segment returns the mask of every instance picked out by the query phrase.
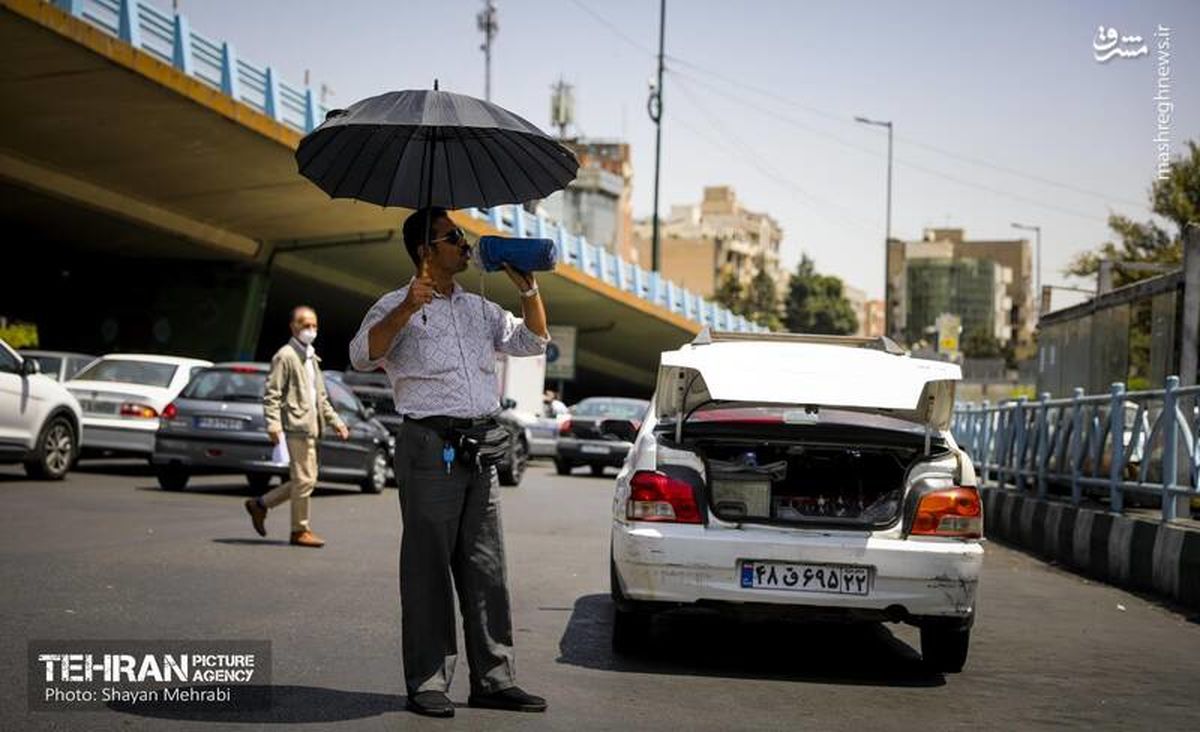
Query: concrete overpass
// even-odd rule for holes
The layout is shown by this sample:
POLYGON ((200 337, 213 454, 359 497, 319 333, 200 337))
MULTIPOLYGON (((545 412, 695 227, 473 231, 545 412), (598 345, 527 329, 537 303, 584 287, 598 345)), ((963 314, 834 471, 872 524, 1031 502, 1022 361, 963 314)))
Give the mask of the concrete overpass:
MULTIPOLYGON (((0 95, 7 109, 0 123, 0 220, 17 248, 9 250, 0 313, 38 323, 44 346, 101 351, 133 348, 220 358, 264 356, 284 337, 285 312, 294 302, 310 302, 322 313, 324 352, 331 366, 345 363, 344 344, 371 300, 413 275, 398 232, 406 211, 329 198, 297 173, 292 151, 325 113, 310 90, 288 85, 270 69, 241 61, 229 44, 215 42, 191 29, 186 20, 134 0, 0 0, 0 95)), ((751 329, 745 320, 513 206, 454 214, 470 234, 537 233, 558 239, 562 258, 556 272, 540 277, 553 323, 578 326, 578 361, 583 391, 649 392, 659 352, 689 339, 705 324, 727 329, 751 329)), ((519 305, 507 281, 490 274, 487 295, 515 311, 519 305)), ((480 279, 469 272, 462 285, 478 290, 480 279)))

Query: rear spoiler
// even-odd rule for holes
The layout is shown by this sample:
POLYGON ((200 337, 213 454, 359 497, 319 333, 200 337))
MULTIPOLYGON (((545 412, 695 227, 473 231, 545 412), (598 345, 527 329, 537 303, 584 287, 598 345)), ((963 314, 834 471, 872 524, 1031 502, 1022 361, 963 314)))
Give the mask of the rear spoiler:
POLYGON ((706 345, 719 342, 729 342, 733 341, 799 343, 841 346, 846 347, 872 349, 899 356, 908 355, 908 352, 891 339, 885 336, 868 337, 864 336, 848 336, 817 334, 766 332, 759 333, 726 331, 714 331, 706 326, 691 342, 692 346, 706 345))

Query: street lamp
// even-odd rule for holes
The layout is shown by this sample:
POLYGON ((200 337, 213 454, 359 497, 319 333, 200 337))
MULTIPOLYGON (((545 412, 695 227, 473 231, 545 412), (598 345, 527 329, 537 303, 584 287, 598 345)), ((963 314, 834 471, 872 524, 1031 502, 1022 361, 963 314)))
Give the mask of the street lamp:
POLYGON ((885 320, 885 334, 892 337, 892 314, 891 289, 888 268, 888 257, 891 234, 892 162, 893 158, 893 123, 889 121, 878 121, 859 116, 855 116, 855 122, 887 128, 888 136, 887 190, 886 197, 886 226, 884 259, 885 275, 884 281, 885 287, 885 306, 884 310, 885 320))
POLYGON ((1042 292, 1041 285, 1041 230, 1040 226, 1034 225, 1028 225, 1014 222, 1010 225, 1016 229, 1027 231, 1033 231, 1035 234, 1036 247, 1035 258, 1036 262, 1035 267, 1035 292, 1038 299, 1038 310, 1040 315, 1041 307, 1042 292))

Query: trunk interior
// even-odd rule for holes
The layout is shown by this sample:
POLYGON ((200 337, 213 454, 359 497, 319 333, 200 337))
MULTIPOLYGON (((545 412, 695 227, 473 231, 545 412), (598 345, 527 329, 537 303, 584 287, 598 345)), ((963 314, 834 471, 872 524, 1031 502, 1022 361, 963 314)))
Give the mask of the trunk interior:
MULTIPOLYGON (((755 438, 745 430, 739 438, 723 436, 719 439, 696 436, 687 441, 687 449, 696 453, 706 466, 708 503, 716 517, 726 521, 873 529, 889 526, 899 518, 904 501, 905 479, 912 464, 926 457, 922 437, 892 433, 875 440, 858 435, 848 440, 849 435, 800 435, 755 438)), ((932 454, 944 453, 945 445, 939 440, 930 446, 932 454)))

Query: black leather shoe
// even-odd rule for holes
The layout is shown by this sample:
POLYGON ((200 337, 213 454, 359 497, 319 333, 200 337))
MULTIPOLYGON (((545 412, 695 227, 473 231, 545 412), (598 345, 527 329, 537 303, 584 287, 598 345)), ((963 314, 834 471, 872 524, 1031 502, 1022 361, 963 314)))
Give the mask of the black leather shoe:
POLYGON ((545 712, 547 708, 546 699, 530 694, 515 686, 488 694, 471 694, 468 701, 469 707, 484 708, 526 712, 545 712))
POLYGON ((421 715, 433 717, 453 717, 455 713, 454 705, 444 693, 436 691, 423 691, 408 696, 406 704, 408 710, 421 715))

